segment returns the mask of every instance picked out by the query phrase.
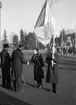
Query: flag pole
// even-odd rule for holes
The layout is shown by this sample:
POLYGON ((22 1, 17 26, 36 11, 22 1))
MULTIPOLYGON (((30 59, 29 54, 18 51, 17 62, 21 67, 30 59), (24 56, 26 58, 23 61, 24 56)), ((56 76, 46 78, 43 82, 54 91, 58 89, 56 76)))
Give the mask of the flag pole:
MULTIPOLYGON (((54 36, 55 32, 53 34, 53 40, 52 51, 52 57, 54 60, 54 50, 55 38, 54 36)), ((53 0, 51 2, 50 9, 52 7, 53 1, 53 0)), ((54 61, 52 59, 52 66, 53 68, 54 61)), ((54 29, 54 31, 55 31, 55 30, 54 29)))
MULTIPOLYGON (((54 0, 51 0, 50 8, 51 8, 53 1, 54 0)), ((51 42, 51 38, 50 40, 49 47, 52 45, 50 44, 51 42)), ((46 1, 47 1, 48 0, 46 0, 46 1)))
POLYGON ((37 35, 36 38, 36 49, 38 46, 37 39, 37 35))
POLYGON ((33 32, 34 34, 36 39, 35 40, 35 45, 37 49, 37 36, 34 31, 35 30, 35 26, 33 32))

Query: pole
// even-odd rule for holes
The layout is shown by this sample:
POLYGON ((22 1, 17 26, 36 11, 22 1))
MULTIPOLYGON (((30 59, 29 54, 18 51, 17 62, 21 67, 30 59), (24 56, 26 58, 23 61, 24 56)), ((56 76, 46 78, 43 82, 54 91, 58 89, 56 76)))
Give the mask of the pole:
POLYGON ((38 47, 37 40, 37 35, 36 38, 36 49, 38 47))
POLYGON ((1 1, 0 4, 0 42, 1 40, 1 9, 2 5, 1 7, 1 1))
POLYGON ((2 48, 1 37, 1 14, 2 2, 0 2, 0 51, 2 48))
MULTIPOLYGON (((54 59, 55 47, 55 36, 53 34, 53 41, 52 52, 52 58, 54 59)), ((52 59, 52 66, 53 68, 54 61, 52 59)))

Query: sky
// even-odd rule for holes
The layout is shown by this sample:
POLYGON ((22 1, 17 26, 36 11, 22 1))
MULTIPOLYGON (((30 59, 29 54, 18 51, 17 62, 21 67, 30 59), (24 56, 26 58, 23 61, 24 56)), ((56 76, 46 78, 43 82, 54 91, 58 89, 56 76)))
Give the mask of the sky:
MULTIPOLYGON (((20 30, 21 28, 28 33, 29 32, 33 32, 35 24, 39 15, 43 5, 45 1, 46 0, 0 0, 2 2, 1 17, 1 38, 3 38, 3 36, 4 28, 7 32, 7 35, 9 40, 11 40, 13 33, 16 33, 19 37, 20 30)), ((55 32, 58 36, 59 34, 59 33, 62 28, 67 29, 76 29, 76 0, 56 0, 56 2, 52 9, 52 15, 54 16, 55 22, 55 32)))

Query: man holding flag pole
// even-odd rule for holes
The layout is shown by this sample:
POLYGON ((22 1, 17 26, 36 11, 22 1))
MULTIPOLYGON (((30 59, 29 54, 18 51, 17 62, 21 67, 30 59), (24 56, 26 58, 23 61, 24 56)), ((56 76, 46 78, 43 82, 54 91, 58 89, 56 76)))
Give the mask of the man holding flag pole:
POLYGON ((34 32, 36 36, 36 47, 39 47, 37 45, 37 41, 40 41, 45 47, 48 43, 49 45, 49 49, 51 47, 50 44, 51 38, 53 38, 52 53, 52 59, 50 59, 51 64, 52 65, 48 65, 50 75, 49 79, 49 83, 52 83, 53 91, 55 94, 56 92, 56 85, 58 82, 58 72, 56 71, 58 71, 57 67, 58 69, 57 65, 57 61, 58 57, 56 49, 55 40, 55 32, 54 27, 55 29, 54 20, 54 16, 53 18, 51 12, 52 6, 56 3, 54 1, 56 0, 46 0, 41 11, 36 23, 34 28, 34 32), (53 68, 51 69, 50 70, 50 66, 53 68))

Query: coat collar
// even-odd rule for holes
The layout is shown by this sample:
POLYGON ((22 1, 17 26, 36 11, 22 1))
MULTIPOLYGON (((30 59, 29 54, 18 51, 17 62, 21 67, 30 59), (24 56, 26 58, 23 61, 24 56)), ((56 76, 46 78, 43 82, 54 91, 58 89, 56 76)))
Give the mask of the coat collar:
POLYGON ((17 50, 21 51, 18 47, 17 50))

